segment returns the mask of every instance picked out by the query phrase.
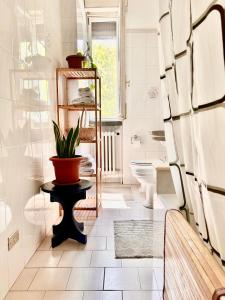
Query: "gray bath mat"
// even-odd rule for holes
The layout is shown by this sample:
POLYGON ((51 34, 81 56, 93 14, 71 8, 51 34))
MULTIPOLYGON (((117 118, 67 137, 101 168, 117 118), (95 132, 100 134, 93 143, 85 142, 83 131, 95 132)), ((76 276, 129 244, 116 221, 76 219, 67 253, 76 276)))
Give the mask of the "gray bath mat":
POLYGON ((164 229, 164 221, 148 220, 125 220, 123 221, 114 221, 115 248, 116 258, 163 258, 164 229))

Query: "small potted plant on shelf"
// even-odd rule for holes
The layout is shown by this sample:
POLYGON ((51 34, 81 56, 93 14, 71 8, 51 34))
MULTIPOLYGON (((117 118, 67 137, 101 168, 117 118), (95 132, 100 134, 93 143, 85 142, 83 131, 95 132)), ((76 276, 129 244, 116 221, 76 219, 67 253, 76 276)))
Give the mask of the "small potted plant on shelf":
POLYGON ((76 128, 70 128, 66 136, 62 134, 58 125, 53 121, 54 133, 55 137, 56 147, 57 156, 51 157, 50 159, 52 162, 54 167, 56 179, 52 182, 58 185, 68 185, 77 183, 79 181, 80 165, 80 161, 82 160, 82 156, 76 155, 76 147, 80 144, 79 131, 79 119, 76 128))
POLYGON ((86 59, 85 55, 84 55, 80 52, 78 52, 74 55, 70 55, 66 57, 66 59, 68 63, 69 68, 82 68, 82 64, 85 60, 86 59))

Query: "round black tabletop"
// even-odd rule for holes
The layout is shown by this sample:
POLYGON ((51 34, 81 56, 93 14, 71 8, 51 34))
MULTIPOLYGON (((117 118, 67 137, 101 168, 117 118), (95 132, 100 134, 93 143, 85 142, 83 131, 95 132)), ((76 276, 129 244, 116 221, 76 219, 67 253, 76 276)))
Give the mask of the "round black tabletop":
POLYGON ((88 180, 85 180, 81 179, 80 181, 75 184, 71 185, 57 185, 53 183, 55 182, 49 182, 45 183, 40 187, 42 191, 46 192, 47 193, 57 193, 61 194, 65 193, 76 194, 87 190, 91 188, 92 186, 92 182, 88 180))

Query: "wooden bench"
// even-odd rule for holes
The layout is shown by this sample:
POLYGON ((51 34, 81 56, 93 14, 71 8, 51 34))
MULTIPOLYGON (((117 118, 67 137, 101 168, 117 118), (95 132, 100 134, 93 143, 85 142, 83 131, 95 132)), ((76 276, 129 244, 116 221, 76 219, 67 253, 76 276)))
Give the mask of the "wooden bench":
POLYGON ((211 254, 202 241, 190 226, 181 213, 176 210, 171 210, 166 213, 165 232, 164 259, 164 287, 163 294, 164 300, 211 300, 225 299, 225 273, 222 268, 211 254))

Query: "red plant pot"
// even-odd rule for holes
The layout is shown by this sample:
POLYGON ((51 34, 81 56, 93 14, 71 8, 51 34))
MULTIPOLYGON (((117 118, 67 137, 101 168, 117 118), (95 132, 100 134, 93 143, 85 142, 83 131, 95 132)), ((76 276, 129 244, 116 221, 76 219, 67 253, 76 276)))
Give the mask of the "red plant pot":
POLYGON ((54 167, 56 180, 55 181, 56 184, 73 184, 79 181, 80 165, 80 161, 82 160, 82 156, 78 156, 73 158, 59 158, 55 156, 50 158, 50 161, 52 161, 54 167))
POLYGON ((66 59, 68 63, 69 68, 82 68, 82 62, 85 60, 85 56, 73 55, 69 55, 71 56, 67 56, 66 59))

